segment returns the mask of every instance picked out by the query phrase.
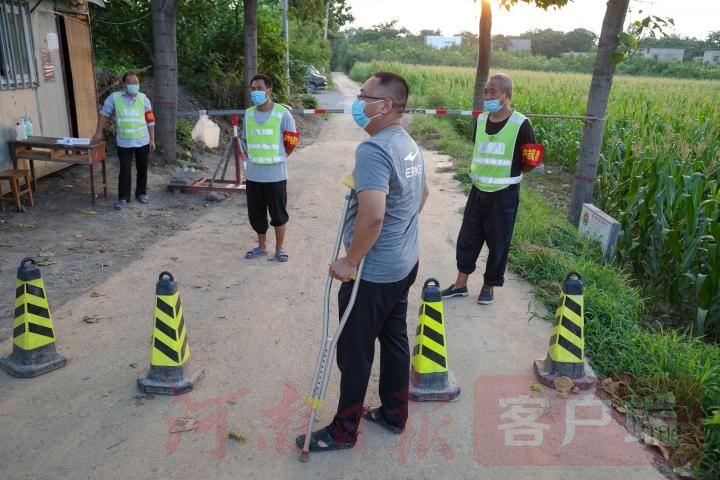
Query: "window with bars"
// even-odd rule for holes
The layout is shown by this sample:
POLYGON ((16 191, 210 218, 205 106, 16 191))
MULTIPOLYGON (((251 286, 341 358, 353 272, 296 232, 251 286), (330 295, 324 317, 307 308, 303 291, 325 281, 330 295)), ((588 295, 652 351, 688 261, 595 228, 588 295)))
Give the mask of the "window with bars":
POLYGON ((0 0, 0 90, 32 88, 38 85, 38 77, 35 59, 34 57, 30 14, 27 2, 19 0, 0 0))

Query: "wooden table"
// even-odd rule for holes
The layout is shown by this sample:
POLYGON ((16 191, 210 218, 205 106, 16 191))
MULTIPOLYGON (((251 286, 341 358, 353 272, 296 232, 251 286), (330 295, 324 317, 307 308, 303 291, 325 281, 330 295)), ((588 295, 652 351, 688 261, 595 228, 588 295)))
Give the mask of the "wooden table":
POLYGON ((58 138, 33 136, 26 139, 10 141, 9 146, 10 153, 13 164, 13 168, 18 169, 18 163, 24 160, 28 162, 34 189, 37 190, 37 184, 34 165, 34 161, 56 162, 70 164, 89 164, 92 204, 96 203, 95 174, 95 166, 100 162, 102 169, 102 182, 104 197, 107 199, 106 155, 104 142, 88 145, 63 145, 57 143, 58 138))

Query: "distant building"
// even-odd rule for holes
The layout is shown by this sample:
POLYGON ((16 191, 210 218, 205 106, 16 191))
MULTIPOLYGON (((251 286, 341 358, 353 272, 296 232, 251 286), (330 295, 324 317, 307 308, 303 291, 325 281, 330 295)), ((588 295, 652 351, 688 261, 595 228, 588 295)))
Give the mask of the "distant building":
POLYGON ((425 41, 426 45, 430 46, 436 49, 441 49, 453 46, 460 46, 462 42, 462 36, 441 36, 429 35, 425 37, 425 41))
POLYGON ((658 61, 674 61, 683 62, 685 50, 681 48, 662 48, 652 47, 650 48, 646 48, 641 54, 646 57, 651 58, 658 61))
POLYGON ((566 52, 561 54, 561 56, 568 57, 574 57, 572 58, 589 56, 591 54, 588 52, 574 52, 570 51, 572 52, 566 52))
POLYGON ((705 50, 703 57, 703 62, 712 65, 716 65, 720 64, 720 49, 712 49, 708 50, 705 50))
POLYGON ((509 43, 507 51, 511 53, 518 53, 529 52, 531 51, 532 41, 529 39, 509 39, 509 43))

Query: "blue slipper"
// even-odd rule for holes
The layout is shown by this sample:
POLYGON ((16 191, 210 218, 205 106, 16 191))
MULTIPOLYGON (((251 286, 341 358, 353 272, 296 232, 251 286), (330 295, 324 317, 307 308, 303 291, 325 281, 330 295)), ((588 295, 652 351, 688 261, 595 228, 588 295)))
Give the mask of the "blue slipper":
POLYGON ((274 259, 279 262, 287 262, 289 258, 287 254, 284 249, 280 249, 278 250, 277 250, 274 256, 274 259))
POLYGON ((267 256, 267 251, 263 250, 259 247, 256 247, 246 252, 245 257, 247 259, 253 259, 262 256, 267 256))

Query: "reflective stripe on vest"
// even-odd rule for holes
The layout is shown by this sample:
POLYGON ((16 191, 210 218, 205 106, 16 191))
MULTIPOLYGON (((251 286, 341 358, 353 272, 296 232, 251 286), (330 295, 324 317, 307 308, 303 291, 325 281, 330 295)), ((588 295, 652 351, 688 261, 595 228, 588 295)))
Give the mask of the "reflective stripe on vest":
POLYGON ((136 94, 133 104, 129 105, 122 98, 123 94, 119 91, 114 94, 114 102, 117 119, 117 127, 119 137, 124 139, 143 138, 147 132, 147 126, 145 118, 145 111, 144 94, 140 93, 136 94))
POLYGON ((491 192, 498 191, 510 185, 519 183, 522 179, 522 174, 511 178, 511 170, 516 141, 522 124, 527 119, 524 115, 514 111, 505 125, 497 134, 491 135, 486 133, 487 120, 489 115, 486 111, 478 117, 475 143, 473 153, 473 157, 470 169, 470 176, 476 188, 482 191, 491 192))
POLYGON ((472 174, 470 176, 474 183, 477 183, 489 185, 503 185, 505 186, 520 183, 523 177, 522 172, 519 176, 513 177, 496 178, 494 177, 484 177, 476 176, 472 174))
POLYGON ((280 147, 280 140, 281 122, 286 109, 281 105, 275 104, 269 118, 264 123, 256 123, 254 118, 255 116, 255 106, 246 110, 245 121, 245 128, 246 140, 248 151, 248 159, 251 163, 258 164, 275 164, 284 161, 285 157, 282 153, 280 147))

